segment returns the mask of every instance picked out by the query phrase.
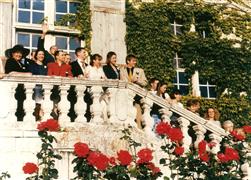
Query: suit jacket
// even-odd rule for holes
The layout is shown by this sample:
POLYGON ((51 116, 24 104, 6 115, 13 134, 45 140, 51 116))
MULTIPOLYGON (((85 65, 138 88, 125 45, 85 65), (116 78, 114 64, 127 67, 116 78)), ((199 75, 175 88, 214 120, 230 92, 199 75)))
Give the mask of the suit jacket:
POLYGON ((45 52, 45 57, 43 63, 45 65, 49 64, 47 63, 55 62, 55 60, 54 56, 52 56, 49 52, 45 50, 44 45, 44 39, 41 39, 41 37, 39 37, 37 47, 38 50, 41 50, 45 52))
MULTIPOLYGON (((133 73, 132 79, 133 77, 133 79, 137 79, 136 83, 135 81, 134 83, 140 85, 141 87, 145 87, 147 84, 147 80, 145 76, 144 70, 141 68, 134 68, 133 73)), ((125 81, 128 82, 129 82, 128 74, 127 69, 127 67, 122 67, 120 70, 120 79, 125 81)))
MULTIPOLYGON (((74 60, 71 64, 71 66, 73 77, 78 77, 80 75, 84 75, 84 71, 83 73, 82 69, 79 64, 77 60, 75 62, 74 60)), ((87 68, 87 64, 85 64, 86 66, 87 68)))
POLYGON ((108 65, 103 66, 103 70, 105 74, 105 76, 109 79, 119 79, 120 77, 119 78, 120 73, 119 75, 119 71, 116 67, 118 74, 115 72, 111 65, 108 64, 108 65))
POLYGON ((24 65, 20 62, 19 63, 15 60, 12 58, 11 58, 7 60, 5 66, 5 73, 7 74, 11 72, 29 72, 26 66, 24 65))
POLYGON ((48 75, 51 76, 57 76, 68 77, 72 77, 71 66, 67 64, 63 64, 60 66, 59 67, 58 63, 54 62, 56 63, 49 63, 48 66, 48 75))

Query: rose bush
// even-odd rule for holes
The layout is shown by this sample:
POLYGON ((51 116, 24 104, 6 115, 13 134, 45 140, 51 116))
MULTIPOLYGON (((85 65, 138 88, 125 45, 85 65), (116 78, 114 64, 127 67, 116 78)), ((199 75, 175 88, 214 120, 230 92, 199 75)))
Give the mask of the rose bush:
POLYGON ((48 121, 43 121, 38 124, 37 126, 38 134, 40 138, 42 143, 41 146, 41 150, 36 154, 38 161, 38 167, 36 164, 32 163, 27 163, 23 166, 23 170, 25 174, 31 174, 36 173, 35 175, 27 178, 28 179, 57 179, 58 177, 58 171, 55 167, 55 159, 59 160, 63 158, 58 154, 56 154, 54 149, 52 145, 53 142, 56 142, 56 138, 49 132, 55 132, 60 130, 60 126, 57 120, 51 119, 46 120, 48 121), (40 167, 40 172, 39 170, 40 167))
MULTIPOLYGON (((191 148, 190 151, 184 154, 184 148, 180 145, 182 145, 182 135, 179 130, 171 127, 168 123, 160 122, 156 127, 156 132, 165 140, 165 144, 161 147, 163 151, 167 153, 167 157, 165 157, 160 160, 160 164, 170 167, 171 171, 171 177, 181 179, 207 179, 209 180, 214 179, 218 180, 225 179, 241 179, 244 175, 242 169, 242 165, 247 162, 250 162, 250 157, 248 157, 247 147, 247 143, 251 141, 251 126, 245 126, 238 131, 232 131, 228 137, 224 137, 221 143, 221 147, 220 151, 215 155, 212 150, 217 144, 213 142, 208 143, 207 141, 203 140, 198 144, 198 148, 196 149, 191 148), (244 134, 242 131, 243 128, 244 134)), ((169 177, 164 177, 167 179, 169 177)))

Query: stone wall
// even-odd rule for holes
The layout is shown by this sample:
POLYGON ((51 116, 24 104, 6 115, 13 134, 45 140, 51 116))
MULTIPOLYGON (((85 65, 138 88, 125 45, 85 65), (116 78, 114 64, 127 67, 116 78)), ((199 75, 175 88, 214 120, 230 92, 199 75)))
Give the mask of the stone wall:
POLYGON ((97 53, 101 54, 104 60, 104 62, 106 58, 106 54, 110 51, 114 51, 117 55, 119 65, 120 64, 125 64, 126 48, 125 40, 124 40, 126 33, 126 24, 124 23, 125 13, 125 0, 91 0, 92 25, 92 38, 91 45, 92 53, 97 53))

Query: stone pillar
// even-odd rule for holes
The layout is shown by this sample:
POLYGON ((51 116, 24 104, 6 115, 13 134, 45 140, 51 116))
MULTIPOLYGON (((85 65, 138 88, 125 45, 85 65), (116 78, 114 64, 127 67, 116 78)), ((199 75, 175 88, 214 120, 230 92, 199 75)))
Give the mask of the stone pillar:
POLYGON ((107 110, 110 117, 109 116, 109 121, 112 123, 118 123, 118 118, 116 113, 116 109, 119 108, 116 103, 117 95, 118 90, 115 88, 109 88, 108 91, 107 99, 108 101, 107 110))
POLYGON ((148 136, 155 136, 153 129, 154 127, 154 121, 150 114, 151 108, 153 105, 153 101, 150 99, 146 97, 147 98, 143 98, 142 101, 144 103, 143 106, 144 111, 143 116, 143 120, 145 123, 144 131, 145 131, 148 136))
POLYGON ((216 144, 211 148, 211 152, 214 154, 217 154, 220 150, 220 143, 222 139, 222 137, 218 135, 212 133, 212 134, 209 135, 210 140, 211 138, 211 143, 212 143, 216 144))
POLYGON ((125 124, 129 124, 133 127, 137 127, 137 125, 135 121, 136 117, 137 111, 133 104, 135 95, 136 95, 133 91, 129 90, 127 90, 128 94, 127 99, 128 104, 127 105, 127 121, 126 119, 125 124))
POLYGON ((196 141, 194 142, 194 146, 197 150, 198 147, 198 145, 203 139, 204 141, 205 136, 203 135, 206 133, 206 129, 200 125, 197 125, 193 126, 193 128, 194 132, 195 130, 196 137, 196 141))
POLYGON ((25 83, 24 86, 25 92, 26 94, 26 98, 23 105, 24 107, 25 115, 23 121, 26 127, 33 128, 34 128, 35 124, 35 117, 33 115, 35 105, 35 101, 32 98, 34 92, 33 89, 35 88, 35 84, 31 83, 25 83))
POLYGON ((15 98, 15 96, 17 85, 16 83, 9 83, 3 82, 2 84, 1 82, 1 87, 5 87, 1 89, 2 94, 1 95, 1 101, 7 103, 2 103, 1 106, 1 112, 2 116, 1 118, 5 119, 6 123, 6 125, 12 127, 16 127, 12 124, 14 124, 17 122, 17 118, 15 114, 15 113, 17 109, 17 102, 15 98), (2 92, 3 90, 5 93, 2 92))
POLYGON ((167 122, 169 125, 171 121, 170 118, 172 116, 172 112, 168 109, 165 109, 163 108, 158 111, 161 113, 161 118, 163 122, 167 122))
POLYGON ((67 114, 69 113, 70 105, 70 103, 67 98, 68 92, 67 93, 68 89, 69 91, 70 85, 63 85, 59 86, 60 91, 60 95, 61 99, 59 103, 58 104, 58 108, 60 112, 59 119, 60 126, 61 125, 65 125, 69 123, 70 123, 70 118, 67 114))
POLYGON ((192 95, 197 97, 201 96, 199 85, 199 75, 198 71, 195 71, 195 72, 192 77, 191 80, 192 78, 192 95))
POLYGON ((86 110, 87 106, 85 102, 84 101, 84 91, 86 90, 86 86, 82 85, 76 85, 77 101, 74 107, 75 111, 77 115, 77 119, 76 117, 75 122, 83 123, 84 122, 86 123, 87 121, 85 115, 84 117, 86 110))
POLYGON ((102 117, 100 116, 102 116, 102 112, 103 108, 101 102, 100 104, 100 99, 102 91, 102 87, 98 86, 92 86, 91 89, 93 101, 93 104, 91 106, 91 112, 93 115, 93 120, 92 118, 91 122, 98 123, 102 123, 103 121, 102 117))
POLYGON ((183 140, 183 144, 185 154, 187 152, 189 152, 189 148, 192 142, 192 138, 190 137, 188 133, 190 122, 190 121, 182 117, 181 117, 177 119, 179 120, 178 121, 180 125, 180 127, 182 131, 184 137, 183 140))
POLYGON ((42 87, 43 85, 44 93, 44 99, 41 107, 42 107, 44 113, 44 117, 43 115, 42 120, 46 120, 52 118, 50 114, 51 114, 53 107, 53 103, 50 99, 51 93, 52 88, 53 90, 53 85, 49 84, 43 84, 42 87))

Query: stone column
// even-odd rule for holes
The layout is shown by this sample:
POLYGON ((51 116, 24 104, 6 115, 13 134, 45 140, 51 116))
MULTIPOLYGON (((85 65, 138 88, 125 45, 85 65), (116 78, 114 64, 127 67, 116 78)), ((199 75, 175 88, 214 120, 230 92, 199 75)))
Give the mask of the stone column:
POLYGON ((84 101, 84 91, 86 90, 86 86, 82 85, 76 85, 77 101, 74 107, 75 111, 77 115, 77 119, 76 117, 75 122, 83 123, 84 122, 86 123, 87 121, 85 115, 84 117, 86 110, 87 106, 85 102, 84 101))
POLYGON ((172 112, 168 109, 165 109, 163 108, 158 111, 161 113, 161 118, 163 122, 167 122, 169 125, 171 121, 170 118, 172 116, 172 112))
POLYGON ((197 137, 196 136, 196 141, 194 142, 194 146, 197 150, 198 147, 198 145, 203 139, 204 141, 205 136, 203 135, 206 133, 206 129, 200 125, 195 125, 194 127, 193 125, 193 130, 194 130, 197 137))
POLYGON ((98 86, 94 86, 92 87, 91 88, 92 96, 93 100, 93 104, 91 106, 91 112, 93 115, 93 120, 92 118, 91 122, 96 123, 102 123, 103 121, 102 117, 100 116, 102 116, 102 112, 103 108, 101 102, 100 104, 100 99, 102 91, 102 87, 98 86))
POLYGON ((68 89, 69 91, 70 85, 63 85, 59 86, 60 91, 60 95, 61 99, 59 103, 58 104, 58 108, 60 112, 59 118, 59 122, 61 125, 65 125, 69 123, 70 123, 70 118, 67 114, 69 113, 70 105, 70 103, 67 98, 68 92, 67 93, 68 89))
POLYGON ((44 93, 44 99, 42 103, 42 106, 41 106, 43 110, 44 114, 44 117, 43 115, 42 120, 46 120, 52 118, 50 114, 51 114, 53 107, 53 103, 50 99, 51 93, 52 88, 53 90, 53 85, 49 84, 43 84, 42 87, 43 85, 44 93))
POLYGON ((183 140, 183 144, 185 154, 187 152, 189 152, 189 148, 192 142, 192 138, 190 137, 188 133, 190 122, 190 121, 182 117, 181 117, 177 119, 179 120, 178 121, 180 125, 180 127, 182 131, 184 137, 183 140))
POLYGON ((31 129, 34 128, 35 124, 35 117, 33 115, 35 104, 35 102, 32 98, 33 93, 34 93, 33 89, 35 88, 35 84, 33 83, 25 83, 24 86, 25 91, 26 95, 26 98, 23 105, 24 107, 25 115, 23 121, 26 127, 31 128, 31 129))
MULTIPOLYGON (((17 122, 17 118, 15 114, 15 113, 17 109, 17 99, 16 101, 15 96, 17 85, 16 83, 8 83, 9 94, 3 94, 1 95, 5 95, 0 99, 4 101, 3 97, 4 98, 6 98, 6 102, 8 102, 8 104, 4 104, 2 109, 3 110, 7 110, 6 115, 7 116, 6 119, 7 124, 5 125, 12 127, 16 127, 12 124, 15 124, 17 122), (9 105, 9 107, 5 107, 7 106, 9 105), (6 108, 8 109, 5 109, 6 108)), ((2 83, 5 84, 4 86, 6 86, 7 83, 2 83)))
POLYGON ((154 132, 153 131, 154 125, 154 121, 150 114, 151 108, 153 105, 153 101, 150 99, 146 97, 147 98, 143 98, 142 101, 144 103, 143 106, 144 111, 143 116, 143 120, 145 123, 144 131, 145 131, 148 136, 155 136, 154 132))
POLYGON ((133 91, 129 90, 127 90, 128 94, 126 95, 128 95, 127 100, 128 104, 127 105, 127 121, 126 119, 125 124, 129 124, 133 127, 137 127, 137 125, 135 121, 136 117, 137 111, 133 104, 135 95, 136 95, 133 91))
POLYGON ((219 135, 213 134, 213 133, 209 135, 210 140, 211 138, 211 143, 212 143, 216 144, 211 148, 211 151, 213 154, 217 154, 220 150, 220 143, 222 139, 223 138, 219 135))
POLYGON ((108 89, 107 100, 108 100, 107 103, 108 103, 107 108, 108 113, 110 117, 109 116, 109 121, 112 123, 118 123, 118 118, 116 113, 116 109, 121 107, 117 107, 116 101, 117 97, 117 92, 119 91, 115 88, 110 88, 108 89))

